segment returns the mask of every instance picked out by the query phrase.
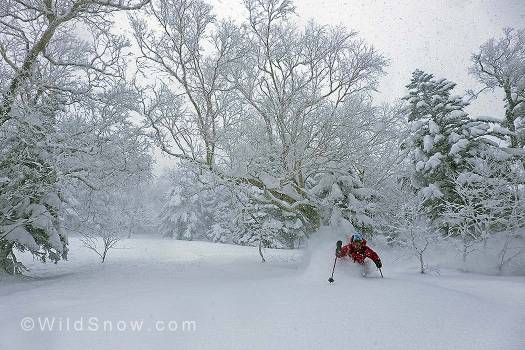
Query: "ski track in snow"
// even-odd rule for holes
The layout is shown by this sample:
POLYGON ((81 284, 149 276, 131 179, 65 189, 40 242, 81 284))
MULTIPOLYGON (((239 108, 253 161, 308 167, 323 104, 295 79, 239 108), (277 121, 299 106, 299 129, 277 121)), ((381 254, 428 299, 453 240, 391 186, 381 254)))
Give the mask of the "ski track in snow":
POLYGON ((439 276, 417 274, 394 263, 385 254, 382 280, 374 270, 369 278, 361 278, 359 267, 348 261, 339 261, 334 275, 335 283, 327 283, 333 264, 333 243, 313 242, 307 251, 266 250, 267 263, 261 264, 256 248, 197 242, 188 242, 146 238, 121 241, 121 249, 112 251, 104 265, 98 263, 94 254, 80 247, 79 242, 72 238, 70 260, 57 265, 33 263, 27 259, 32 269, 31 276, 20 279, 2 276, 0 282, 0 349, 88 349, 331 349, 342 348, 375 349, 460 349, 525 350, 525 278, 476 275, 448 271, 439 276), (101 320, 144 320, 144 328, 149 328, 158 320, 195 320, 198 327, 195 332, 159 332, 145 329, 141 332, 67 331, 21 331, 19 324, 23 316, 38 317, 68 317, 73 321, 94 316, 101 320))

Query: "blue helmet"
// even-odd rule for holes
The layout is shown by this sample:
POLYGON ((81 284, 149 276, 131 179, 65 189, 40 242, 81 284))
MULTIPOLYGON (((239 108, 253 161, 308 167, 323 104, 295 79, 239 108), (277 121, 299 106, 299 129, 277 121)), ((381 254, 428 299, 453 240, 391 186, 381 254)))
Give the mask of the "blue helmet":
POLYGON ((360 233, 356 232, 357 233, 354 233, 351 239, 352 242, 359 241, 363 241, 363 237, 360 233))

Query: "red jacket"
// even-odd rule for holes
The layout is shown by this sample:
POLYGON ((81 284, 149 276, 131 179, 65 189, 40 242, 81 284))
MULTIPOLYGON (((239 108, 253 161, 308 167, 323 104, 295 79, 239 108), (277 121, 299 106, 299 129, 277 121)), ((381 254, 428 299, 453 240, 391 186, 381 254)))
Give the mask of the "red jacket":
POLYGON ((367 257, 376 262, 380 260, 378 254, 366 245, 366 240, 362 240, 360 246, 354 242, 350 243, 346 245, 342 246, 340 251, 336 253, 337 257, 341 258, 345 256, 350 256, 353 260, 355 262, 362 264, 367 257))

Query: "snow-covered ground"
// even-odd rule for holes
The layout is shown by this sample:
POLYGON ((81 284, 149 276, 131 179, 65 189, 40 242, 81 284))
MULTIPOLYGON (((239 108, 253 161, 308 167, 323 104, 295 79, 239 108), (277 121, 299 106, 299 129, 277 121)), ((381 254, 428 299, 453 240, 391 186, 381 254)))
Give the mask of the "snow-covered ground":
POLYGON ((320 244, 303 251, 266 250, 267 263, 261 264, 256 248, 198 242, 190 242, 149 238, 136 238, 120 242, 121 249, 112 251, 104 265, 99 264, 94 254, 81 246, 78 240, 71 239, 70 261, 53 264, 28 263, 31 269, 30 277, 19 279, 0 276, 0 349, 186 349, 447 349, 525 350, 525 278, 487 276, 442 270, 440 275, 419 275, 415 269, 384 254, 384 279, 374 273, 367 279, 360 277, 356 266, 348 262, 340 262, 336 269, 334 285, 327 282, 332 267, 333 245, 320 244), (53 331, 39 329, 46 316, 50 322, 55 316, 53 331), (21 322, 24 317, 29 317, 22 326, 31 328, 31 319, 36 325, 32 331, 22 331, 21 322), (131 321, 137 329, 142 321, 142 330, 131 330, 131 321))

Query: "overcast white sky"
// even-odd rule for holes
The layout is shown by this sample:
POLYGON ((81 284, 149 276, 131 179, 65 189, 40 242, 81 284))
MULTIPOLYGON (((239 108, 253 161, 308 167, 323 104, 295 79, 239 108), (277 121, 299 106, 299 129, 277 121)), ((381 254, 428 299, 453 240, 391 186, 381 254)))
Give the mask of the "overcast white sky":
MULTIPOLYGON (((467 73, 471 54, 477 50, 481 44, 491 37, 500 36, 504 27, 525 28, 525 0, 335 0, 295 0, 298 16, 302 20, 313 18, 318 22, 324 24, 342 24, 351 29, 359 32, 361 36, 381 51, 391 62, 387 70, 388 76, 382 81, 379 101, 391 101, 405 94, 405 85, 409 82, 412 71, 418 68, 459 83, 456 94, 462 94, 464 90, 476 87, 476 83, 467 73)), ((485 96, 479 101, 475 102, 470 110, 471 114, 494 115, 502 115, 503 107, 500 96, 485 96)), ((243 14, 242 0, 209 0, 219 17, 238 16, 243 14)))
MULTIPOLYGON (((391 102, 406 94, 405 86, 410 80, 411 72, 418 68, 458 83, 456 94, 463 94, 465 90, 477 87, 475 80, 468 75, 467 69, 470 64, 471 54, 477 50, 479 46, 491 37, 500 36, 504 27, 525 28, 525 0, 336 0, 294 0, 297 10, 298 20, 306 22, 310 17, 323 24, 342 25, 359 32, 360 36, 379 49, 391 62, 387 70, 388 74, 382 81, 377 102, 391 102)), ((474 102, 468 111, 474 115, 503 116, 503 104, 501 94, 488 94, 474 102)), ((245 15, 242 0, 206 0, 214 6, 217 17, 238 18, 245 15)), ((162 167, 167 159, 161 157, 158 166, 162 167)))

